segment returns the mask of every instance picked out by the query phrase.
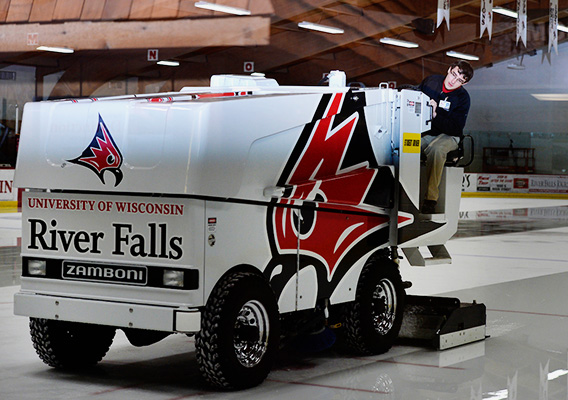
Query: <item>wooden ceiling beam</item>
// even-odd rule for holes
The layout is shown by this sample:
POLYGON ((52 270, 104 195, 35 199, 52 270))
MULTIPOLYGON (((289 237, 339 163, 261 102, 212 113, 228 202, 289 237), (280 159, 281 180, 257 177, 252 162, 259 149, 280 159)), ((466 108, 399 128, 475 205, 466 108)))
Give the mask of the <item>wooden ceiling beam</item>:
POLYGON ((57 0, 55 8, 53 12, 53 21, 60 22, 66 20, 79 20, 81 16, 84 0, 57 0))
POLYGON ((301 1, 279 0, 272 0, 272 4, 274 8, 273 24, 295 18, 319 8, 326 7, 335 3, 337 3, 337 0, 307 0, 301 1))
POLYGON ((106 1, 103 9, 101 19, 104 20, 124 20, 129 17, 132 4, 133 0, 113 0, 111 1, 106 1))
MULTIPOLYGON (((283 27, 287 31, 273 32, 270 45, 260 51, 246 51, 239 59, 239 64, 245 60, 254 61, 257 70, 263 72, 272 72, 311 58, 319 54, 344 48, 359 40, 391 34, 400 27, 410 24, 415 18, 428 16, 435 12, 437 4, 435 0, 420 2, 409 0, 373 0, 344 0, 340 2, 327 0, 308 0, 300 2, 292 2, 288 0, 274 0, 273 4, 276 15, 273 19, 273 27, 283 27), (297 27, 296 23, 302 14, 313 13, 316 8, 332 7, 347 4, 352 7, 361 7, 360 15, 342 13, 320 22, 325 24, 345 28, 345 33, 341 35, 332 35, 302 30, 297 27), (288 26, 278 24, 282 22, 287 22, 288 26)), ((453 0, 452 7, 467 7, 479 0, 453 0)), ((233 49, 221 50, 220 57, 235 57, 233 49)), ((189 58, 195 53, 192 52, 177 56, 181 59, 189 58)), ((505 0, 494 0, 501 3, 505 0)))
MULTIPOLYGON (((373 72, 378 57, 383 60, 383 52, 378 56, 369 55, 369 49, 360 57, 355 53, 353 63, 348 62, 353 57, 352 48, 354 43, 372 37, 376 38, 386 34, 391 34, 401 26, 407 25, 421 15, 428 16, 435 11, 437 3, 433 0, 418 2, 409 0, 401 1, 381 0, 344 0, 340 2, 325 0, 307 0, 300 2, 293 2, 286 0, 273 0, 276 15, 273 19, 273 26, 286 26, 275 22, 289 23, 285 32, 273 30, 270 46, 262 48, 234 49, 223 49, 208 55, 209 67, 223 65, 228 73, 242 73, 242 61, 255 61, 255 70, 271 74, 288 67, 298 72, 297 81, 303 81, 304 73, 312 69, 306 69, 306 61, 313 62, 314 58, 326 53, 345 52, 346 57, 327 61, 332 67, 343 69, 343 60, 349 65, 356 64, 363 70, 356 76, 363 76, 373 72), (344 6, 348 4, 353 7, 362 7, 362 15, 343 13, 320 22, 330 25, 345 27, 346 33, 342 35, 331 35, 300 30, 294 25, 298 20, 314 12, 315 8, 344 6), (301 68, 293 68, 298 63, 301 68)), ((478 20, 475 16, 468 19, 473 28, 468 37, 446 43, 442 41, 443 49, 460 46, 463 39, 467 44, 476 38, 478 20)), ((479 0, 454 0, 451 7, 459 12, 461 8, 466 9, 473 15, 475 6, 479 11, 479 0)), ((421 41, 428 46, 426 51, 420 53, 419 57, 437 51, 438 42, 432 42, 433 38, 421 36, 421 41)), ((387 58, 390 62, 385 65, 378 63, 380 69, 386 68, 399 62, 404 62, 397 50, 384 50, 398 53, 387 58)), ((455 36, 456 28, 450 32, 440 29, 436 35, 445 38, 455 36)), ((182 60, 200 53, 201 49, 178 56, 182 60)), ((507 0, 494 0, 495 4, 506 4, 507 0)), ((396 36, 402 38, 409 35, 413 38, 414 32, 396 36)), ((219 69, 214 68, 213 74, 219 69)), ((327 18, 330 13, 325 12, 327 18)))
MULTIPOLYGON (((75 29, 73 24, 3 24, 11 7, 13 19, 17 13, 22 18, 26 15, 27 5, 32 4, 30 18, 39 18, 41 5, 46 11, 45 22, 52 21, 56 3, 59 7, 59 18, 77 18, 77 11, 60 6, 70 0, 0 0, 0 36, 5 33, 1 30, 18 25, 19 33, 14 36, 3 36, 2 50, 7 56, 24 51, 40 60, 40 54, 24 42, 30 27, 50 26, 54 35, 47 38, 59 38, 70 48, 76 39, 85 48, 118 50, 111 52, 87 52, 61 57, 61 62, 74 62, 68 66, 75 73, 65 74, 61 82, 76 82, 81 77, 92 76, 93 82, 82 81, 81 95, 89 95, 92 88, 102 82, 118 78, 136 76, 141 82, 147 79, 171 79, 176 91, 183 82, 207 82, 213 73, 244 73, 243 61, 254 61, 256 70, 276 79, 282 84, 317 84, 323 73, 335 69, 346 70, 349 81, 357 80, 376 85, 379 81, 394 80, 406 83, 419 82, 424 75, 443 72, 446 65, 453 61, 444 55, 449 49, 483 54, 481 61, 473 63, 476 68, 524 52, 524 46, 513 43, 515 20, 495 14, 492 41, 488 42, 487 33, 479 39, 479 0, 452 0, 451 31, 444 25, 432 35, 419 34, 418 30, 406 32, 415 18, 436 18, 436 0, 261 0, 229 0, 233 4, 248 8, 264 17, 263 34, 257 36, 254 19, 250 17, 230 17, 194 8, 195 0, 129 0, 97 1, 74 0, 83 4, 79 20, 92 20, 75 29), (298 29, 296 23, 303 20, 344 27, 344 35, 331 35, 298 29), (161 58, 178 58, 182 63, 179 68, 163 68, 145 60, 146 48, 159 48, 161 58), (380 44, 377 40, 384 35, 419 42, 420 49, 402 49, 380 44), (101 19, 113 17, 110 6, 119 8, 116 14, 125 19, 103 25, 101 19), (81 70, 73 66, 84 56, 90 66, 81 70), (145 20, 135 29, 126 29, 133 18, 145 20), (179 17, 198 16, 192 19, 176 20, 173 11, 177 3, 179 17), (20 51, 9 50, 8 46, 17 41, 20 51), (110 29, 103 34, 93 30, 93 26, 110 29), (146 32, 151 24, 154 30, 146 37, 139 29, 146 32), (105 36, 110 41, 90 43, 105 36), (122 60, 110 68, 113 58, 122 60), (153 18, 168 18, 159 23, 153 18), (234 26, 226 27, 232 21, 236 22, 234 26), (129 52, 120 49, 139 49, 129 52)), ((535 27, 533 20, 529 27, 528 46, 544 43, 542 25, 535 27)), ((542 16, 547 0, 532 0, 529 4, 529 19, 542 16)), ((494 0, 494 5, 505 5, 514 10, 516 2, 509 0, 494 0)), ((568 0, 559 0, 560 16, 568 9, 568 0)), ((559 44, 567 35, 559 32, 559 44)), ((40 34, 40 44, 45 44, 44 35, 40 34)), ((48 54, 42 58, 53 60, 48 54)))
MULTIPOLYGON (((272 20, 273 28, 270 45, 261 52, 255 52, 254 59, 247 55, 249 61, 254 61, 259 71, 270 71, 279 69, 289 65, 335 48, 346 46, 355 41, 371 36, 385 34, 401 25, 406 25, 417 17, 417 11, 423 8, 422 2, 416 2, 412 0, 376 0, 368 2, 373 7, 365 8, 359 13, 342 13, 330 18, 325 11, 314 11, 326 18, 322 21, 313 16, 314 10, 324 7, 336 5, 340 3, 351 3, 351 1, 313 0, 294 1, 284 0, 273 0, 275 15, 272 20), (341 35, 333 35, 301 29, 296 24, 304 19, 345 29, 345 33, 341 35)), ((193 52, 178 55, 181 60, 193 56, 193 52)), ((194 51, 200 52, 201 48, 194 51)))
POLYGON ((10 0, 0 0, 0 22, 3 23, 4 23, 7 17, 8 12, 10 4, 10 0))
POLYGON ((369 37, 379 35, 397 27, 409 23, 416 18, 402 2, 393 0, 381 3, 382 9, 365 10, 363 14, 358 16, 341 14, 325 20, 325 24, 345 29, 345 33, 340 35, 333 35, 300 29, 275 33, 271 37, 270 45, 261 54, 257 54, 254 60, 260 71, 269 71, 281 68, 296 62, 300 59, 305 59, 338 47, 346 46, 355 41, 369 37))
POLYGON ((29 22, 43 22, 52 20, 57 0, 45 0, 41 1, 37 1, 33 4, 29 18, 29 22))
MULTIPOLYGON (((205 10, 195 7, 196 0, 61 0, 0 0, 0 23, 28 23, 39 22, 54 23, 79 20, 90 21, 110 20, 117 21, 125 20, 166 19, 201 17, 225 17, 227 14, 205 10)), ((271 1, 263 0, 210 0, 208 1, 250 9, 252 17, 260 15, 266 16, 275 14, 271 1)), ((326 5, 332 0, 326 0, 326 5)), ((308 4, 313 1, 317 0, 308 0, 308 4)))
MULTIPOLYGON (((273 42, 270 47, 240 48, 232 48, 207 54, 207 63, 192 66, 192 75, 200 79, 207 79, 208 75, 219 73, 243 73, 243 61, 254 61, 256 71, 265 72, 274 77, 284 84, 318 82, 322 73, 334 69, 347 70, 349 80, 364 80, 372 76, 384 74, 387 70, 400 63, 412 63, 414 59, 420 59, 439 52, 443 55, 446 49, 464 49, 463 46, 474 46, 479 41, 478 18, 465 16, 452 21, 452 31, 448 32, 444 29, 439 29, 434 36, 417 35, 413 32, 401 35, 401 38, 418 42, 421 48, 412 55, 408 55, 414 50, 399 49, 376 43, 375 47, 365 46, 352 42, 341 45, 328 44, 327 53, 303 53, 305 41, 300 39, 292 40, 292 36, 286 36, 289 40, 288 47, 278 46, 273 42), (271 64, 258 62, 264 58, 268 58, 267 54, 271 54, 271 64), (318 57, 322 54, 334 55, 332 57, 318 57), (267 65, 273 66, 270 70, 264 69, 267 65), (302 42, 302 47, 296 44, 302 42), (284 69, 288 73, 281 73, 284 69)), ((514 22, 510 19, 497 17, 493 30, 494 37, 504 32, 514 29, 514 22)), ((472 2, 462 1, 460 6, 471 7, 472 2)), ((328 35, 321 34, 320 37, 330 40, 328 35)), ((421 66, 417 71, 423 71, 421 66)), ((298 35, 299 31, 292 34, 298 35)))
POLYGON ((8 5, 6 21, 8 23, 20 22, 24 22, 28 21, 31 11, 33 0, 11 0, 8 5))
MULTIPOLYGON (((451 21, 452 30, 449 32, 444 29, 438 29, 433 37, 425 37, 412 32, 400 35, 400 39, 412 41, 418 43, 420 47, 416 49, 401 49, 385 45, 352 47, 347 50, 335 53, 335 62, 328 62, 328 68, 320 64, 324 72, 330 68, 344 70, 349 78, 353 80, 363 80, 368 76, 378 73, 399 64, 436 53, 459 48, 479 39, 479 20, 474 17, 465 16, 451 21)), ((499 16, 495 21, 493 27, 493 38, 516 29, 513 19, 499 16)), ((305 62, 289 68, 290 74, 301 74, 305 69, 305 62)), ((559 0, 559 6, 562 10, 568 7, 568 0, 559 0)), ((473 63, 474 67, 484 65, 482 61, 473 63)), ((531 46, 530 33, 527 45, 531 46)), ((539 17, 537 12, 534 17, 539 17)))
MULTIPOLYGON (((417 84, 426 76, 434 74, 444 74, 446 66, 450 63, 450 59, 446 57, 445 62, 439 61, 445 59, 440 56, 440 60, 430 59, 426 57, 400 64, 388 70, 381 70, 366 76, 365 79, 371 82, 378 82, 388 80, 394 80, 400 83, 406 83, 417 84)), ((489 67, 494 64, 508 60, 515 54, 519 56, 530 53, 528 48, 520 47, 515 45, 516 39, 516 33, 512 30, 495 37, 492 41, 492 46, 485 46, 479 63, 489 67)), ((532 49, 546 49, 548 44, 547 29, 546 25, 542 24, 531 27, 531 37, 532 49)), ((568 33, 563 40, 568 40, 568 33)))
MULTIPOLYGON (((80 19, 86 21, 96 20, 100 20, 102 16, 105 3, 104 1, 88 1, 84 3, 82 13, 80 19)), ((137 1, 143 1, 139 0, 137 1)))
POLYGON ((0 37, 2 37, 2 52, 20 52, 33 51, 39 45, 70 47, 76 50, 103 50, 153 48, 177 48, 197 46, 252 46, 269 44, 270 28, 270 18, 261 16, 252 16, 248 17, 224 17, 221 24, 217 18, 210 18, 158 21, 90 22, 68 22, 60 24, 0 24, 0 37), (28 33, 37 34, 38 43, 28 44, 28 33))
MULTIPOLYGON (((471 17, 462 17, 460 22, 456 21, 452 22, 453 29, 451 34, 440 28, 433 37, 425 39, 412 32, 400 35, 400 39, 411 41, 420 44, 417 49, 406 49, 398 47, 380 44, 376 40, 375 45, 361 45, 351 48, 347 51, 338 52, 333 67, 340 65, 340 69, 344 70, 349 78, 356 80, 380 70, 393 67, 398 64, 429 55, 436 52, 454 48, 466 42, 468 43, 478 35, 477 27, 470 21, 471 17)), ((494 26, 494 33, 500 30, 499 26, 494 26)))

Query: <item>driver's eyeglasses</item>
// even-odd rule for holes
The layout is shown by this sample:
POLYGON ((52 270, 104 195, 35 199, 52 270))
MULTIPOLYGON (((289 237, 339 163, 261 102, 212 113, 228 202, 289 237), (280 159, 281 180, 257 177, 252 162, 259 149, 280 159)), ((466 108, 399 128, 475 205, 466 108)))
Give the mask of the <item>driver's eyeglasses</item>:
POLYGON ((450 71, 452 75, 459 83, 463 85, 464 84, 468 81, 460 77, 458 73, 455 72, 455 70, 452 70, 450 71))

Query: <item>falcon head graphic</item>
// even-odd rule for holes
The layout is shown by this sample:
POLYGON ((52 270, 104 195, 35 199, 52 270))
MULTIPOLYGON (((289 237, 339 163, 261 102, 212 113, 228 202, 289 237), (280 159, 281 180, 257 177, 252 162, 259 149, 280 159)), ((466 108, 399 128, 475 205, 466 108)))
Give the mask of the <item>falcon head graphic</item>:
POLYGON ((105 184, 104 173, 108 171, 115 175, 115 188, 123 180, 123 174, 121 168, 123 161, 122 155, 99 113, 99 119, 96 132, 90 144, 87 146, 79 157, 67 161, 89 168, 94 172, 99 178, 103 184, 105 184))

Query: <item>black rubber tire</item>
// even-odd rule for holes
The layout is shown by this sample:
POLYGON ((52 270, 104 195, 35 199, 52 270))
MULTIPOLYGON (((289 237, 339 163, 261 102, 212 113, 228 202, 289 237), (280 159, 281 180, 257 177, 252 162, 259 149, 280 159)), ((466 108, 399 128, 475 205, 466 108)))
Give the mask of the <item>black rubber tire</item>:
POLYGON ((398 267, 392 260, 384 258, 370 260, 363 269, 358 283, 355 301, 347 304, 344 310, 344 332, 346 345, 359 354, 381 354, 387 352, 392 346, 397 338, 401 327, 404 309, 405 293, 398 267))
POLYGON ((52 367, 62 369, 90 367, 101 361, 108 351, 112 343, 116 330, 112 327, 96 325, 44 319, 30 318, 30 332, 34 348, 43 362, 52 367))
POLYGON ((222 278, 211 293, 202 316, 201 330, 196 336, 196 356, 201 373, 208 383, 215 387, 230 390, 253 387, 263 382, 270 371, 279 347, 280 332, 278 308, 274 294, 268 283, 263 277, 252 273, 235 273, 222 278), (254 349, 263 349, 258 357, 254 349), (243 354, 252 354, 251 358, 244 358, 243 354), (268 329, 257 328, 256 324, 268 329), (247 319, 251 314, 256 317, 247 319))

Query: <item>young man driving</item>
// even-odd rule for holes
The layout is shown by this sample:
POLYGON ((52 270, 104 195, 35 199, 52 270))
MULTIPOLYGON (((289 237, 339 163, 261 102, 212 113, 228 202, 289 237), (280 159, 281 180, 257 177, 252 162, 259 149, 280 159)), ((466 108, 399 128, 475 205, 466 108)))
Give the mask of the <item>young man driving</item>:
POLYGON ((449 68, 446 76, 440 75, 435 75, 425 78, 419 86, 420 90, 431 98, 430 104, 433 108, 433 118, 430 130, 422 133, 422 151, 426 158, 427 190, 421 212, 425 214, 433 214, 439 197, 439 186, 447 155, 451 151, 456 150, 463 135, 463 129, 465 125, 470 106, 470 96, 463 86, 470 81, 474 73, 472 66, 466 61, 461 60, 452 64, 449 68))

